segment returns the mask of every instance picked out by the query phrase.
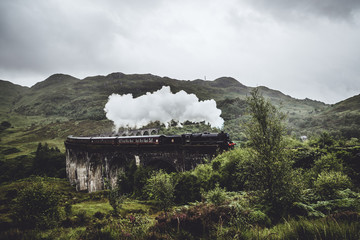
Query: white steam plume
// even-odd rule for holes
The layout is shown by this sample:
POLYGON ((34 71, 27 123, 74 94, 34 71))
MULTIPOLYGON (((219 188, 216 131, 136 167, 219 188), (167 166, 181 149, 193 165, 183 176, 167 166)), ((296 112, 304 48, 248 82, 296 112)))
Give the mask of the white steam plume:
POLYGON ((216 108, 216 102, 213 100, 200 101, 194 94, 188 94, 184 91, 181 91, 175 94, 171 93, 170 88, 165 86, 153 93, 148 93, 137 98, 133 98, 132 94, 127 94, 123 95, 115 94, 110 95, 108 101, 105 106, 104 110, 108 119, 113 121, 117 132, 120 127, 139 128, 146 125, 152 121, 158 121, 167 124, 172 120, 182 123, 186 121, 199 122, 204 121, 214 127, 222 128, 224 121, 220 116, 221 110, 216 108))

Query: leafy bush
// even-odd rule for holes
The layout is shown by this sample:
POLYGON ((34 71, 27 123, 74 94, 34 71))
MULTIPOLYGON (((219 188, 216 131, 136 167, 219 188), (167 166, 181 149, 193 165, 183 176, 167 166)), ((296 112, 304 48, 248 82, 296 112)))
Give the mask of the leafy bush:
POLYGON ((12 181, 23 178, 28 177, 33 174, 33 157, 28 155, 22 155, 17 157, 13 159, 7 159, 2 155, 0 155, 0 183, 6 182, 8 181, 12 181))
POLYGON ((186 236, 186 239, 234 239, 242 232, 254 226, 266 227, 270 225, 270 220, 268 216, 259 210, 255 210, 248 207, 248 201, 250 196, 246 194, 242 195, 229 193, 231 200, 230 204, 215 205, 210 203, 200 203, 190 206, 185 206, 168 216, 161 215, 156 218, 158 222, 154 226, 151 230, 159 235, 156 239, 164 239, 166 235, 176 236, 176 239, 181 239, 186 236))
POLYGON ((185 204, 187 203, 201 200, 200 186, 201 186, 197 176, 194 175, 189 172, 180 172, 174 176, 175 178, 176 184, 174 192, 175 196, 175 202, 181 204, 185 204))
POLYGON ((315 161, 312 170, 312 171, 316 178, 317 176, 317 175, 324 171, 328 172, 333 171, 343 172, 343 165, 342 160, 337 158, 335 154, 331 153, 327 153, 329 154, 324 155, 315 161))
POLYGON ((157 201, 162 210, 167 214, 167 210, 173 205, 175 185, 172 178, 171 179, 170 175, 161 170, 157 172, 154 172, 150 178, 149 178, 145 187, 149 198, 157 201))
POLYGON ((313 145, 316 146, 321 147, 319 148, 324 148, 332 146, 335 142, 332 136, 327 132, 322 132, 319 136, 314 142, 313 140, 313 145))
POLYGON ((226 187, 227 190, 232 191, 239 191, 244 190, 246 179, 249 172, 245 163, 249 157, 248 153, 245 149, 239 148, 229 151, 227 151, 216 157, 212 162, 212 167, 214 171, 218 171, 220 176, 220 182, 221 186, 226 187))
POLYGON ((343 190, 350 187, 351 186, 351 182, 350 178, 346 175, 340 172, 330 171, 331 172, 324 171, 318 175, 318 177, 314 183, 314 187, 317 193, 325 199, 332 199, 336 197, 336 192, 339 190, 343 190))
POLYGON ((112 207, 113 208, 113 212, 115 215, 119 214, 119 210, 120 210, 122 205, 126 198, 126 195, 120 193, 120 191, 116 188, 110 190, 108 196, 109 203, 112 207))
POLYGON ((89 222, 90 221, 90 217, 87 214, 85 210, 83 210, 79 211, 75 216, 76 218, 76 222, 78 225, 82 225, 82 226, 89 222))
POLYGON ((57 193, 49 186, 44 184, 42 178, 34 178, 32 182, 30 182, 28 186, 23 189, 19 191, 17 198, 15 200, 15 204, 13 210, 13 216, 14 221, 19 227, 24 228, 48 228, 53 227, 57 225, 60 219, 59 204, 59 198, 57 193))
POLYGON ((200 203, 194 206, 189 207, 185 207, 170 216, 161 215, 156 218, 158 222, 157 222, 153 228, 153 231, 161 233, 166 233, 167 230, 173 233, 184 231, 190 233, 194 237, 198 238, 202 236, 204 237, 208 235, 210 232, 216 228, 216 224, 220 221, 227 223, 231 219, 232 209, 231 207, 226 205, 218 206, 211 204, 200 203))
POLYGON ((259 210, 255 210, 250 212, 248 217, 251 224, 256 224, 262 226, 269 226, 270 224, 270 220, 268 216, 266 214, 259 210))
POLYGON ((134 174, 134 192, 135 196, 142 199, 146 199, 147 198, 147 194, 144 190, 145 184, 146 186, 147 181, 150 176, 152 171, 153 171, 152 168, 140 166, 138 166, 134 174))
POLYGON ((117 187, 120 193, 125 194, 129 194, 133 192, 134 190, 134 175, 137 169, 137 167, 135 161, 136 160, 132 161, 131 161, 125 165, 123 169, 118 169, 120 170, 117 177, 117 187))
POLYGON ((70 217, 72 214, 72 205, 70 203, 66 202, 64 207, 65 215, 66 217, 70 217))
POLYGON ((205 191, 208 191, 214 188, 217 182, 218 184, 221 178, 219 173, 217 171, 213 171, 212 166, 209 164, 200 164, 196 166, 196 167, 192 172, 192 174, 196 176, 200 185, 201 189, 205 191))
POLYGON ((318 195, 315 190, 309 189, 305 191, 303 198, 305 202, 295 202, 291 211, 292 216, 302 216, 312 218, 316 218, 323 217, 326 215, 340 212, 349 211, 360 211, 360 194, 352 191, 349 189, 341 190, 337 190, 332 197, 333 199, 324 200, 324 198, 318 195))
POLYGON ((220 205, 225 202, 227 196, 226 191, 225 189, 219 187, 219 184, 217 184, 215 188, 211 190, 206 193, 205 194, 205 198, 207 202, 212 203, 216 205, 220 205))

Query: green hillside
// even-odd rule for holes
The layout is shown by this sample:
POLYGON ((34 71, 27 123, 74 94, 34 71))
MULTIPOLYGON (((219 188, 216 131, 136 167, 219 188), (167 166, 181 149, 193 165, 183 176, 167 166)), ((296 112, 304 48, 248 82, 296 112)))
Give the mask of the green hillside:
POLYGON ((10 111, 11 111, 13 106, 29 89, 26 87, 19 86, 7 81, 0 80, 0 116, 3 118, 10 111))
MULTIPOLYGON (((7 153, 6 158, 16 157, 35 149, 38 142, 47 142, 64 150, 63 142, 67 135, 85 135, 107 133, 112 133, 112 123, 106 119, 103 109, 111 93, 124 94, 132 94, 137 97, 149 92, 154 92, 165 86, 170 86, 172 92, 184 91, 195 94, 201 100, 212 99, 216 100, 218 106, 222 111, 222 116, 225 120, 224 130, 230 133, 235 140, 243 139, 242 128, 246 107, 245 100, 252 88, 245 86, 234 78, 224 77, 211 81, 198 80, 190 81, 179 80, 147 74, 133 74, 113 73, 106 76, 92 76, 81 80, 65 74, 55 74, 43 81, 36 84, 32 88, 23 87, 4 81, 0 81, 1 100, 0 117, 1 122, 5 121, 11 123, 11 128, 6 129, 0 134, 1 140, 1 149, 7 153), (19 150, 9 154, 8 148, 15 148, 19 150)), ((295 99, 278 91, 263 87, 259 87, 261 94, 284 112, 287 116, 288 133, 296 136, 305 135, 309 136, 325 130, 339 134, 343 133, 347 136, 354 137, 358 134, 350 129, 359 129, 359 95, 332 106, 316 101, 308 99, 303 100, 295 99)), ((196 131, 196 127, 189 130, 196 131)))
POLYGON ((360 134, 360 94, 352 97, 338 103, 334 105, 329 108, 323 113, 318 116, 319 121, 319 125, 327 129, 331 129, 341 135, 348 138, 353 137, 359 138, 360 134))
POLYGON ((354 96, 338 103, 333 106, 330 111, 331 112, 335 113, 338 112, 338 113, 343 112, 358 112, 360 109, 360 94, 355 96, 354 96))
MULTIPOLYGON (((142 74, 127 75, 120 73, 113 73, 106 76, 98 76, 90 77, 80 80, 72 77, 68 75, 56 74, 30 88, 14 106, 16 112, 27 116, 40 115, 49 116, 53 115, 67 117, 73 119, 92 119, 97 120, 104 119, 103 108, 109 95, 113 93, 124 94, 133 94, 135 98, 149 92, 153 92, 159 90, 163 86, 170 86, 173 92, 177 92, 181 90, 195 94, 200 100, 211 99, 218 101, 239 98, 244 100, 252 88, 246 87, 233 78, 224 77, 211 81, 196 80, 194 81, 183 81, 172 79, 165 77, 163 78, 149 74, 142 74)), ((285 110, 290 113, 297 112, 308 112, 315 109, 324 109, 326 105, 315 101, 307 100, 297 100, 285 95, 278 91, 272 90, 265 87, 260 87, 262 94, 266 97, 270 98, 274 103, 278 105, 282 104, 285 110)))

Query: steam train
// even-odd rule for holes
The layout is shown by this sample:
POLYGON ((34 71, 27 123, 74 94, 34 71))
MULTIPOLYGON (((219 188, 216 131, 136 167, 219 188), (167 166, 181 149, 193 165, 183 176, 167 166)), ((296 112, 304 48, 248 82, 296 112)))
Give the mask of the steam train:
POLYGON ((229 134, 222 132, 220 133, 197 133, 193 134, 171 135, 158 135, 136 136, 122 136, 100 137, 82 137, 68 136, 65 142, 65 146, 80 146, 91 145, 102 146, 125 147, 131 147, 162 146, 166 147, 168 146, 189 147, 210 146, 219 148, 220 150, 224 150, 233 149, 235 144, 230 139, 229 134))

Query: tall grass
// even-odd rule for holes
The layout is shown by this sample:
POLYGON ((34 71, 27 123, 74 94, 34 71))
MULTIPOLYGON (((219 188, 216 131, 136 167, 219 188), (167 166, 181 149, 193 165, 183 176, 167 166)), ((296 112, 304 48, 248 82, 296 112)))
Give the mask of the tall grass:
POLYGON ((287 239, 291 240, 293 239, 316 240, 339 239, 360 239, 360 222, 358 217, 355 221, 337 220, 335 218, 329 217, 320 219, 312 220, 305 219, 305 218, 297 220, 293 219, 277 225, 270 229, 266 228, 264 229, 254 228, 242 234, 244 239, 287 239))

